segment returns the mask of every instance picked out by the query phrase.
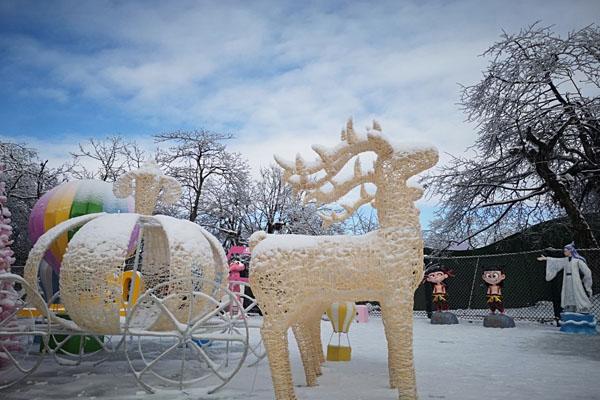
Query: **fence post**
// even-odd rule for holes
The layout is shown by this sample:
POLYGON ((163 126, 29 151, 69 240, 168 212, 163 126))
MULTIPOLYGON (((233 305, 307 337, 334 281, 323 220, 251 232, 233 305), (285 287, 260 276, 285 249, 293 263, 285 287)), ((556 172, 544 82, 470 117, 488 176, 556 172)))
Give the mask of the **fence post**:
POLYGON ((471 309, 471 306, 474 289, 476 278, 477 280, 477 274, 480 257, 477 257, 477 259, 474 271, 472 284, 470 293, 469 297, 468 308, 466 309, 471 309))

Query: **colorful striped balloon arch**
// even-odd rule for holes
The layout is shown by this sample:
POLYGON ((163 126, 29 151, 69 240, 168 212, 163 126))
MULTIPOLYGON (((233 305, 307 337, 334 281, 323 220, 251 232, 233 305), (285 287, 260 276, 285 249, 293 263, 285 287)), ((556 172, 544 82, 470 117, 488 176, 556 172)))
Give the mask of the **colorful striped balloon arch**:
MULTIPOLYGON (((41 235, 54 226, 71 218, 88 214, 102 212, 110 213, 133 212, 134 207, 133 198, 121 199, 115 197, 112 191, 112 183, 96 180, 73 180, 59 185, 42 196, 35 204, 30 215, 28 228, 29 238, 32 244, 36 242, 41 235)), ((58 273, 68 243, 74 232, 64 234, 54 242, 44 258, 53 269, 58 273)), ((135 231, 132 237, 132 241, 136 241, 137 235, 135 231)))

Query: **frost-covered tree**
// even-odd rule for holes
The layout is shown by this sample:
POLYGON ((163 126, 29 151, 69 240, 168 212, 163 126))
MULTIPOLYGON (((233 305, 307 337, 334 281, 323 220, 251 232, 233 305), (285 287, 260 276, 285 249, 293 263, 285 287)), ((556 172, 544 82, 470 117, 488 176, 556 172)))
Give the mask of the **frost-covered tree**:
POLYGON ((356 235, 360 235, 365 234, 374 230, 379 229, 378 219, 377 217, 376 210, 372 207, 367 205, 359 208, 348 220, 344 221, 344 228, 351 233, 356 235))
POLYGON ((91 138, 84 142, 78 144, 78 151, 72 152, 71 155, 73 159, 73 167, 71 171, 72 176, 77 179, 98 179, 104 181, 113 182, 127 171, 141 167, 144 162, 147 161, 148 154, 136 141, 128 141, 119 135, 115 135, 100 139, 91 138))
POLYGON ((340 233, 343 229, 341 224, 334 224, 329 227, 325 228, 319 214, 324 208, 318 208, 314 203, 303 203, 303 193, 294 193, 289 185, 283 181, 283 171, 274 164, 269 167, 261 169, 259 179, 255 182, 252 192, 252 207, 247 217, 246 230, 251 233, 258 230, 263 230, 270 234, 278 231, 286 233, 317 235, 340 233))
POLYGON ((252 208, 247 217, 247 230, 252 231, 262 230, 272 234, 279 225, 284 224, 284 214, 292 202, 293 196, 291 188, 283 180, 283 171, 273 164, 267 168, 261 168, 259 179, 255 182, 252 192, 252 208))
POLYGON ((66 163, 55 168, 50 166, 47 160, 39 159, 37 151, 23 144, 8 142, 0 142, 0 164, 4 164, 4 175, 7 203, 12 213, 13 238, 14 242, 12 248, 15 253, 17 265, 23 265, 25 261, 30 248, 30 244, 27 235, 27 230, 29 215, 35 203, 44 193, 65 180, 69 172, 71 165, 66 163))
POLYGON ((252 233, 261 230, 271 233, 292 233, 316 235, 330 233, 338 233, 341 229, 339 224, 327 229, 323 228, 317 209, 313 204, 303 204, 301 194, 294 194, 289 186, 282 181, 283 174, 280 168, 273 166, 261 169, 258 178, 252 180, 249 172, 239 174, 225 182, 215 181, 208 181, 204 189, 203 201, 197 221, 211 231, 222 240, 225 247, 236 244, 244 244, 252 233))
POLYGON ((468 240, 475 238, 478 244, 497 239, 536 223, 560 216, 568 217, 576 243, 582 247, 597 247, 598 243, 586 219, 586 213, 599 212, 600 186, 600 30, 597 26, 590 26, 561 38, 549 29, 535 24, 517 34, 503 34, 500 40, 483 54, 490 62, 481 82, 463 88, 461 103, 470 121, 478 125, 478 138, 470 150, 475 154, 471 157, 457 157, 424 179, 430 195, 440 196, 442 206, 431 228, 437 235, 468 240))
MULTIPOLYGON (((13 243, 11 239, 12 232, 11 219, 11 214, 7 206, 6 183, 3 179, 3 174, 4 166, 0 164, 0 275, 10 272, 10 268, 15 260, 11 245, 13 243)), ((0 285, 0 322, 7 319, 14 313, 18 296, 12 284, 7 281, 3 281, 0 285)), ((19 343, 16 337, 4 336, 0 340, 0 368, 9 361, 7 354, 2 349, 13 350, 17 348, 19 343)))
POLYGON ((157 155, 157 160, 163 167, 167 175, 174 177, 182 184, 183 192, 179 207, 184 210, 185 218, 191 221, 196 221, 201 211, 204 191, 209 179, 222 184, 243 174, 248 170, 247 162, 237 153, 227 151, 225 142, 233 138, 233 135, 203 130, 194 131, 180 131, 154 135, 155 141, 159 147, 157 155))
POLYGON ((249 234, 246 228, 248 215, 253 208, 252 201, 252 182, 249 171, 243 171, 225 181, 208 180, 204 189, 203 199, 201 206, 201 211, 197 221, 220 239, 225 248, 244 243, 249 234))

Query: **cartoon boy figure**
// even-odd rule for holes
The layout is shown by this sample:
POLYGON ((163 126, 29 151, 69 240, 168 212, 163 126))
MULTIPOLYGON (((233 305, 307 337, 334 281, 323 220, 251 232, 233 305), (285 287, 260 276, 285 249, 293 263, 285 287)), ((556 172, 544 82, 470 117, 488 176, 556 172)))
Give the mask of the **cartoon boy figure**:
POLYGON ((503 282, 506 277, 502 267, 498 266, 492 266, 490 267, 486 267, 483 272, 482 277, 487 287, 486 298, 487 296, 487 304, 492 314, 495 314, 496 310, 503 314, 505 312, 502 299, 502 290, 503 282))
POLYGON ((453 271, 438 265, 433 265, 424 271, 424 282, 426 281, 431 284, 433 289, 432 300, 436 307, 436 311, 447 311, 449 307, 447 300, 446 284, 443 282, 449 277, 453 277, 453 271))

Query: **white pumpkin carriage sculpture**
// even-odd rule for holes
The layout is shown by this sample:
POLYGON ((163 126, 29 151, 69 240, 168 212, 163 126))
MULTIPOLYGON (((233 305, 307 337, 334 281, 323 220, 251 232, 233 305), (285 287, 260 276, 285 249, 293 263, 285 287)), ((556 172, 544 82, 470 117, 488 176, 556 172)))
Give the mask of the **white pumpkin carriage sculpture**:
POLYGON ((158 199, 165 203, 174 203, 182 192, 178 182, 162 174, 153 163, 126 174, 115 183, 113 191, 118 198, 135 194, 135 213, 106 214, 98 213, 79 216, 56 225, 41 236, 31 250, 25 268, 24 278, 13 274, 0 275, 0 288, 16 288, 16 309, 0 321, 0 353, 3 357, 0 372, 0 389, 8 388, 33 373, 40 364, 45 354, 52 354, 60 363, 77 364, 86 356, 83 350, 85 341, 96 341, 100 349, 108 352, 106 358, 122 349, 137 381, 148 392, 174 386, 180 389, 199 383, 211 393, 224 386, 239 371, 249 351, 259 359, 265 356, 258 343, 250 343, 249 326, 246 311, 257 304, 253 301, 244 308, 239 297, 228 289, 227 275, 228 270, 224 252, 217 239, 197 224, 163 215, 151 215, 158 199), (38 282, 39 264, 51 245, 62 235, 75 230, 63 258, 60 274, 60 292, 47 302, 42 297, 38 282), (129 283, 123 284, 124 274, 133 282, 132 294, 143 285, 145 291, 139 297, 129 296, 129 283), (139 231, 133 256, 128 250, 133 231, 139 231), (67 350, 66 344, 79 337, 79 351, 67 350), (55 305, 59 295, 64 307, 55 305))

